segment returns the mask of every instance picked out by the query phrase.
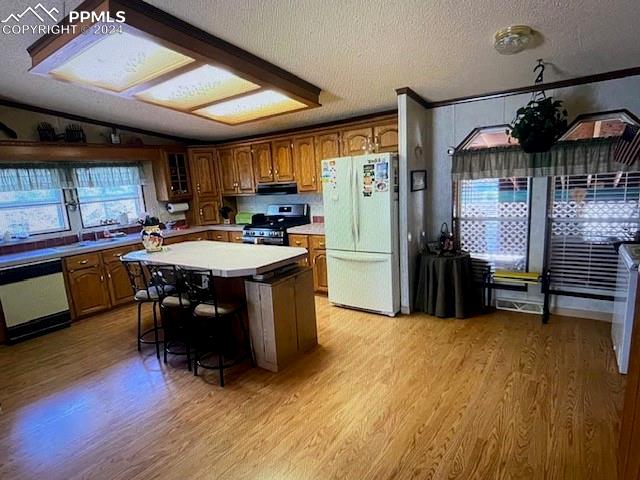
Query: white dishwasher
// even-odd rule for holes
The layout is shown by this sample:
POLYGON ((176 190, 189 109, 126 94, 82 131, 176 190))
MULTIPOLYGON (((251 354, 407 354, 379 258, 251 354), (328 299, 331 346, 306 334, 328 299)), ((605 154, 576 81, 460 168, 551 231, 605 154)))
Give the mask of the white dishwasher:
POLYGON ((622 375, 627 373, 630 353, 632 331, 634 323, 635 307, 638 294, 638 266, 640 262, 640 244, 622 244, 619 250, 615 297, 611 335, 619 371, 622 375))
POLYGON ((46 333, 50 331, 70 325, 70 314, 62 270, 62 263, 60 259, 51 260, 0 269, 0 303, 7 327, 7 338, 10 343, 22 340, 46 333))

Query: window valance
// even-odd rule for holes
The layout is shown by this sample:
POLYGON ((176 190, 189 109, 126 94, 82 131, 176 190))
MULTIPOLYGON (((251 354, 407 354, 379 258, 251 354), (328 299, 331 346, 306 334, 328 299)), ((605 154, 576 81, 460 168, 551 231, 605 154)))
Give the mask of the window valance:
POLYGON ((526 177, 543 177, 557 175, 570 175, 589 174, 627 171, 633 168, 614 161, 614 152, 618 137, 559 142, 550 151, 539 153, 526 153, 519 146, 515 146, 456 151, 453 155, 452 164, 452 175, 454 180, 472 180, 486 178, 526 177))
POLYGON ((144 184, 144 176, 141 164, 137 163, 127 164, 118 163, 114 164, 97 163, 75 164, 4 164, 0 165, 0 192, 44 190, 49 189, 66 189, 80 187, 112 187, 138 185, 144 184))

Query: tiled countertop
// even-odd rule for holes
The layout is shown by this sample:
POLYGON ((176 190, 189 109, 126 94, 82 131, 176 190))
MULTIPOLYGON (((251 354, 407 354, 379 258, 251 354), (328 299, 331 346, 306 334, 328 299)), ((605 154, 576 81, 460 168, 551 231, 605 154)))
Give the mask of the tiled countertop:
POLYGON ((294 227, 287 229, 287 233, 291 234, 314 235, 325 235, 324 228, 324 223, 311 223, 303 225, 294 227))
MULTIPOLYGON (((47 260, 58 259, 73 255, 98 251, 139 243, 142 250, 142 247, 139 233, 134 233, 124 236, 111 239, 105 239, 94 241, 87 241, 75 244, 40 249, 3 255, 0 255, 0 268, 7 268, 25 264, 38 262, 47 260)), ((166 238, 213 230, 236 231, 242 231, 243 225, 218 225, 194 227, 181 230, 164 230, 162 235, 166 238)))

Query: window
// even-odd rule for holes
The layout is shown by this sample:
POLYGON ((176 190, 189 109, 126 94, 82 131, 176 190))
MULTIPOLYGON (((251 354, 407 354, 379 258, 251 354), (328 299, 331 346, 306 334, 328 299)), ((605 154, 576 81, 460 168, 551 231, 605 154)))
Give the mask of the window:
POLYGON ((55 232, 69 229, 69 225, 62 191, 61 189, 43 189, 45 190, 16 191, 0 192, 0 232, 21 230, 21 225, 25 225, 26 233, 35 234, 55 232))
POLYGON ((560 141, 571 140, 577 140, 593 138, 597 138, 616 137, 621 135, 627 125, 638 125, 638 119, 626 110, 619 110, 617 111, 603 112, 579 115, 568 128, 566 133, 559 139, 560 141))
POLYGON ((470 150, 486 148, 502 147, 518 145, 518 140, 510 136, 511 126, 504 123, 504 125, 500 125, 475 128, 460 144, 456 150, 470 150))
POLYGON ((553 176, 552 201, 550 205, 550 252, 549 265, 554 285, 569 291, 581 291, 610 293, 615 290, 617 263, 617 254, 613 245, 617 241, 632 240, 636 231, 640 228, 639 210, 640 188, 640 173, 619 173, 565 176, 553 176))
POLYGON ((98 226, 109 220, 117 221, 119 216, 123 213, 127 213, 130 220, 137 218, 141 215, 144 210, 144 203, 142 193, 142 188, 138 185, 127 185, 129 186, 106 187, 81 187, 77 188, 82 223, 85 228, 98 226))
POLYGON ((478 259, 488 262, 493 268, 517 271, 527 270, 529 198, 529 182, 527 178, 504 178, 496 179, 462 180, 457 184, 458 196, 456 217, 457 228, 462 249, 468 251, 474 259, 478 259))

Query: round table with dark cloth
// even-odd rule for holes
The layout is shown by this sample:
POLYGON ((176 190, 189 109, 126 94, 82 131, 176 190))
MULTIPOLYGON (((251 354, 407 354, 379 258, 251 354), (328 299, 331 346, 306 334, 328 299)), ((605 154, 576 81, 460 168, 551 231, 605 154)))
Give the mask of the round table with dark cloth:
POLYGON ((480 289, 474 284, 471 259, 468 253, 436 255, 422 251, 419 257, 418 272, 418 281, 415 302, 415 309, 442 318, 448 317, 465 318, 479 311, 481 296, 480 289))

